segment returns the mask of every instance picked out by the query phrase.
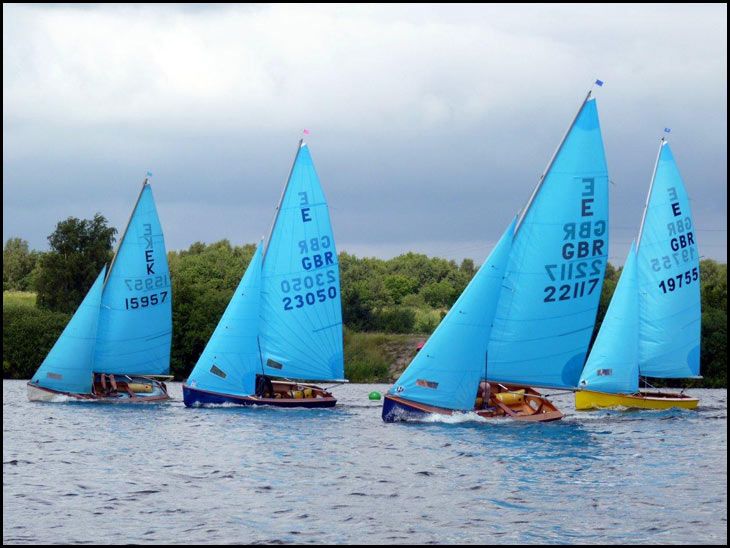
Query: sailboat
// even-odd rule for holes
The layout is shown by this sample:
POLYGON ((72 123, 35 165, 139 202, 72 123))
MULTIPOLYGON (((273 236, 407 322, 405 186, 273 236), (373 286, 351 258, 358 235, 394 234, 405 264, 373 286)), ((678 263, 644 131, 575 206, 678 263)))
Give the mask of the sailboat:
POLYGON ((701 324, 699 257, 688 197, 668 142, 662 138, 646 203, 638 240, 632 246, 608 310, 581 377, 580 390, 576 392, 576 408, 581 410, 605 407, 631 407, 655 409, 681 408, 692 409, 697 407, 699 399, 682 394, 639 389, 639 376, 663 378, 698 377, 701 324))
POLYGON ((540 179, 521 215, 506 231, 488 258, 439 326, 385 397, 382 416, 386 422, 423 418, 427 414, 475 413, 483 418, 506 417, 526 421, 550 421, 562 418, 562 413, 533 387, 572 388, 576 385, 587 351, 596 316, 608 251, 608 177, 596 105, 589 92, 540 179))
POLYGON ((327 204, 307 145, 300 139, 294 162, 278 206, 267 244, 260 244, 224 314, 201 356, 183 387, 184 403, 188 406, 211 404, 268 405, 283 407, 334 407, 337 398, 314 382, 345 382, 339 268, 327 204))
POLYGON ((164 380, 169 379, 169 367, 172 327, 170 278, 162 231, 149 182, 145 178, 133 210, 109 268, 104 267, 60 336, 28 384, 28 396, 31 401, 49 401, 71 399, 137 403, 169 400, 164 380))

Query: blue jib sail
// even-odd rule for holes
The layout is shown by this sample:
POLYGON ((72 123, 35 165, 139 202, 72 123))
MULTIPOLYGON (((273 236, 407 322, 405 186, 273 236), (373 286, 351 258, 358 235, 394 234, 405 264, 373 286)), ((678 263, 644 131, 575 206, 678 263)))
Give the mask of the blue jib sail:
POLYGON ((636 250, 634 241, 628 256, 608 309, 581 376, 579 386, 589 390, 613 393, 634 393, 638 391, 639 364, 639 301, 636 250))
POLYGON ((516 228, 502 291, 491 335, 486 377, 491 380, 528 385, 574 388, 579 380, 595 322, 608 253, 608 176, 595 99, 589 99, 584 103, 516 228))
POLYGON ((187 381, 188 386, 219 393, 247 396, 255 392, 255 373, 262 370, 258 342, 258 331, 261 284, 261 269, 262 245, 259 245, 223 315, 187 381))
POLYGON ((342 321, 340 293, 339 265, 326 201, 307 146, 301 143, 287 184, 285 188, 263 259, 260 328, 260 339, 264 372, 269 375, 295 379, 318 380, 343 380, 344 374, 342 321))
POLYGON ((509 227, 482 266, 426 343, 391 389, 390 394, 421 403, 456 410, 470 410, 474 408, 479 381, 484 374, 487 346, 509 252, 516 219, 509 227))
POLYGON ((104 287, 99 318, 98 335, 94 363, 94 372, 121 374, 168 374, 172 333, 171 296, 170 279, 162 231, 149 184, 145 183, 142 189, 109 271, 104 287))
POLYGON ((638 246, 640 313, 639 345, 640 373, 645 376, 670 378, 693 377, 699 374, 701 318, 699 256, 688 196, 668 143, 662 140, 653 182, 651 186, 638 246))
POLYGON ((105 266, 88 292, 84 299, 33 377, 31 383, 57 391, 78 394, 91 394, 93 378, 92 368, 103 282, 106 271, 105 266))

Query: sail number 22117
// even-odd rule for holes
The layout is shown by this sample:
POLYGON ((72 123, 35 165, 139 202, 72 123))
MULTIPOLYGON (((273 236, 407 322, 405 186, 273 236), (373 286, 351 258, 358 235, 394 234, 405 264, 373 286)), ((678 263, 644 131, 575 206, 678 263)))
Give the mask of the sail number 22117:
POLYGON ((592 278, 587 280, 558 286, 546 286, 543 291, 547 294, 544 298, 544 302, 551 302, 562 301, 579 298, 586 296, 591 295, 598 284, 600 278, 592 278))

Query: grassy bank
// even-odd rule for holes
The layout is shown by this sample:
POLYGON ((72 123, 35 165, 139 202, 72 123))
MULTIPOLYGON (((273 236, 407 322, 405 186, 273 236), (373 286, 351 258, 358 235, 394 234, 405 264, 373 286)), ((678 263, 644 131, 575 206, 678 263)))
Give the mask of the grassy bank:
POLYGON ((407 366, 415 354, 417 344, 426 339, 425 335, 375 333, 353 332, 346 329, 344 338, 345 368, 345 375, 352 383, 360 383, 393 382, 407 366))
POLYGON ((16 291, 3 291, 3 307, 10 306, 22 306, 34 308, 36 304, 36 293, 32 292, 16 291))

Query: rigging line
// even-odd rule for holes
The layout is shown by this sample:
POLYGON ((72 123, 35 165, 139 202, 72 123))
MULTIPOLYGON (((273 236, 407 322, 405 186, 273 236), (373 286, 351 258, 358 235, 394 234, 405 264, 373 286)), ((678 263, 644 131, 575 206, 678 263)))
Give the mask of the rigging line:
MULTIPOLYGON (((570 317, 584 314, 592 312, 594 308, 591 306, 567 314, 553 315, 544 317, 539 320, 542 322, 560 318, 566 318, 570 317)), ((527 318, 523 320, 515 319, 508 316, 495 316, 495 320, 499 319, 499 320, 504 322, 523 323, 533 322, 537 320, 534 318, 527 318)))
POLYGON ((116 250, 106 275, 102 289, 102 294, 111 275, 112 269, 114 266, 120 250, 125 238, 133 217, 136 211, 143 193, 148 184, 148 179, 145 177, 141 188, 127 223, 123 232, 116 250))
POLYGON ((524 208, 522 210, 516 226, 515 226, 513 239, 517 235, 520 228, 529 211, 531 206, 535 199, 542 185, 546 179, 557 157, 573 128, 584 107, 591 96, 592 88, 591 87, 577 112, 555 151, 554 152, 546 168, 540 177, 538 182, 533 191, 533 192, 524 208))
MULTIPOLYGON (((525 392, 515 391, 509 390, 503 383, 497 382, 498 387, 502 388, 505 391, 502 393, 506 393, 518 395, 522 395, 526 398, 531 397, 533 398, 546 399, 556 395, 563 395, 567 392, 575 392, 581 389, 575 388, 576 389, 566 388, 560 392, 553 394, 543 394, 537 395, 533 394, 529 394, 525 392)), ((554 390, 561 390, 560 388, 551 388, 554 390)))
POLYGON ((657 172, 663 148, 666 143, 664 137, 661 137, 660 143, 658 152, 655 163, 649 188, 641 221, 636 247, 637 256, 638 255, 646 218, 648 211, 649 205, 653 190, 657 172))
MULTIPOLYGON (((572 356, 579 352, 586 352, 586 345, 581 345, 581 346, 568 349, 552 354, 545 354, 528 359, 522 357, 512 360, 491 360, 502 364, 517 363, 529 363, 568 355, 572 356)), ((508 383, 508 381, 502 381, 508 383)))
POLYGON ((279 203, 275 211, 274 219, 262 255, 262 265, 265 260, 268 249, 277 221, 288 187, 302 147, 304 142, 303 138, 300 138, 294 160, 281 195, 279 203))

